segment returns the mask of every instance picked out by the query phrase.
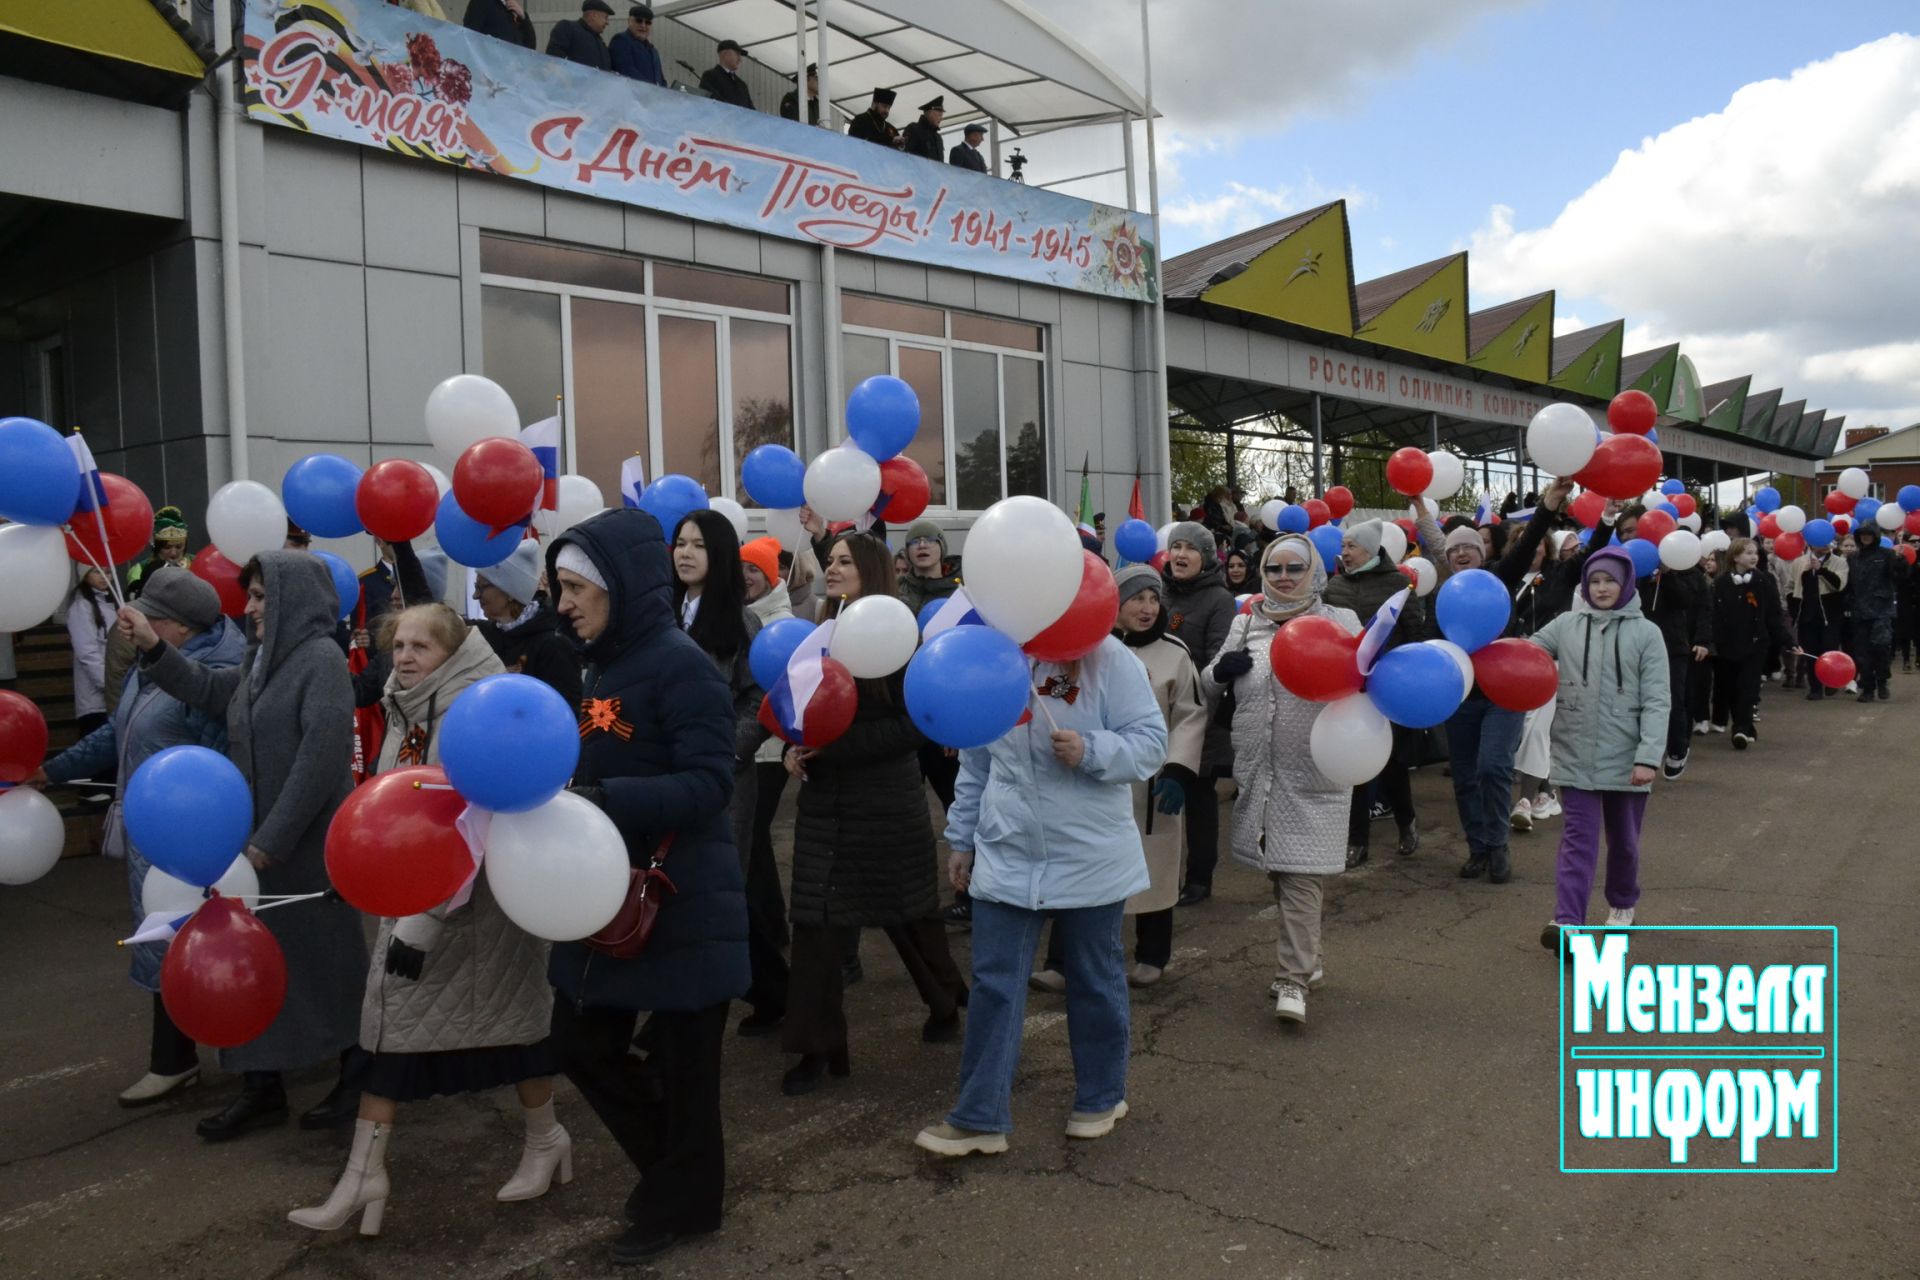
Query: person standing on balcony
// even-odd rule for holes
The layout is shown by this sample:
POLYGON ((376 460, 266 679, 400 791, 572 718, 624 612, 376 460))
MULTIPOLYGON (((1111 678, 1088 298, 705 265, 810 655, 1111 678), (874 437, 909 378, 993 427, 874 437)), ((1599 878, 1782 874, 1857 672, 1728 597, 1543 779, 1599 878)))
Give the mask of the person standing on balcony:
POLYGON ((967 125, 963 132, 963 142, 954 146, 948 153, 948 164, 984 174, 988 171, 985 157, 981 154, 979 145, 986 132, 985 125, 975 122, 967 125))
POLYGON ((647 4, 636 4, 629 8, 629 24, 627 29, 613 37, 609 45, 609 54, 612 71, 632 79, 665 88, 667 83, 659 50, 651 41, 654 12, 647 4))
POLYGON ((749 110, 755 109, 749 87, 739 75, 738 70, 744 56, 744 50, 735 40, 723 40, 718 45, 718 64, 703 74, 700 83, 701 89, 712 99, 749 110))
POLYGON ((606 0, 583 0, 580 19, 556 23, 549 36, 546 51, 548 55, 563 58, 575 63, 604 71, 611 70, 610 56, 603 34, 614 12, 606 0))
POLYGON ((523 0, 469 0, 462 23, 469 30, 530 49, 536 48, 536 38, 533 25, 525 11, 523 0))
POLYGON ((895 91, 884 88, 875 88, 869 109, 853 120, 847 131, 848 136, 898 149, 902 144, 900 132, 887 121, 896 98, 895 91))
POLYGON ((921 106, 921 117, 907 127, 903 135, 904 150, 908 153, 939 163, 943 154, 943 141, 940 128, 944 113, 944 97, 940 96, 921 106))
MULTIPOLYGON (((819 126, 821 118, 817 65, 809 64, 805 73, 808 110, 808 125, 819 126)), ((789 120, 799 121, 799 92, 797 88, 785 94, 780 103, 779 110, 782 117, 789 120)))

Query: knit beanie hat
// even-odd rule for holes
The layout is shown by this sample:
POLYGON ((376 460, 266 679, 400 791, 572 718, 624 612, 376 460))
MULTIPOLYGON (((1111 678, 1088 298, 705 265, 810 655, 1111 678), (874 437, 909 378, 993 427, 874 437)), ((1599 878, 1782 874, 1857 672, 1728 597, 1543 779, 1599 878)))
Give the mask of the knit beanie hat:
POLYGON ((221 615, 221 605, 218 593, 212 586, 187 570, 175 565, 163 564, 147 577, 142 594, 131 602, 132 607, 151 618, 174 620, 200 631, 208 630, 218 623, 221 615))
POLYGON ((1344 538, 1360 547, 1370 555, 1378 554, 1383 541, 1383 522, 1377 519, 1371 519, 1344 530, 1344 538))
POLYGON ((903 548, 914 541, 925 538, 935 540, 939 545, 941 554, 944 559, 948 554, 948 547, 942 527, 934 520, 922 518, 914 521, 907 527, 903 548))
POLYGON ((1217 544, 1213 534, 1202 524, 1192 521, 1183 521, 1173 525, 1169 532, 1168 544, 1170 548, 1175 542, 1185 542, 1200 550, 1204 557, 1210 561, 1217 558, 1217 544))
POLYGON ((555 563, 556 571, 570 572, 604 590, 609 589, 603 575, 584 550, 575 542, 567 541, 560 546, 555 563))
POLYGON ((1159 574, 1147 564, 1131 564, 1114 574, 1119 604, 1123 604, 1143 591, 1151 590, 1157 593, 1162 592, 1162 581, 1159 574))
POLYGON ((1470 525, 1462 525, 1448 533, 1444 542, 1444 552, 1449 553, 1457 547, 1470 546, 1484 555, 1484 543, 1477 528, 1470 525))
POLYGON ((780 545, 777 539, 768 535, 747 541, 740 549, 740 557, 744 563, 752 564, 761 571, 770 583, 778 583, 781 578, 779 561, 780 545))
POLYGON ((508 558, 495 566, 479 571, 480 575, 514 601, 524 606, 532 602, 538 590, 542 559, 537 542, 531 539, 523 539, 508 558))
POLYGON ((188 528, 178 506, 167 505, 159 509, 155 514, 153 530, 153 541, 157 543, 166 542, 185 543, 188 539, 188 528))
POLYGON ((1632 559, 1626 551, 1616 546, 1608 546, 1588 556, 1581 568, 1580 595, 1588 604, 1592 604, 1589 589, 1590 579, 1595 572, 1605 572, 1620 584, 1620 594, 1614 608, 1618 609, 1634 599, 1636 592, 1636 575, 1632 559))

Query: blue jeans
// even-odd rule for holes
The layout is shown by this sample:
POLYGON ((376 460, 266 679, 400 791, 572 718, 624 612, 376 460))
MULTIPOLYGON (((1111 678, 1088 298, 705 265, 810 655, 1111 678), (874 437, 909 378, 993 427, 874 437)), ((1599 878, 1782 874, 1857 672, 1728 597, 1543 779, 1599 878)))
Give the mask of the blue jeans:
POLYGON ((1454 791, 1471 858, 1484 858, 1507 846, 1514 762, 1524 729, 1525 713, 1503 710, 1484 698, 1469 697, 1445 724, 1454 791))
POLYGON ((968 1006, 957 1101, 946 1122, 962 1130, 1011 1133, 1011 1095, 1023 1040, 1029 976, 1041 934, 1051 913, 1055 935, 1063 949, 1069 1035, 1076 1079, 1075 1111, 1098 1113, 1124 1101, 1130 1042, 1130 1010, 1121 934, 1124 903, 1052 912, 1032 911, 975 897, 973 901, 972 956, 973 984, 968 1006))

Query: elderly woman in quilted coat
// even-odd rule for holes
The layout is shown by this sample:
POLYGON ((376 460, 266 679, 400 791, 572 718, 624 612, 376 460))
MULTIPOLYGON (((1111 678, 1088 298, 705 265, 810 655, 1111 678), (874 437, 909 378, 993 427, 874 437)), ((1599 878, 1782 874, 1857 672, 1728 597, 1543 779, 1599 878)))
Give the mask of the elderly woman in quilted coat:
POLYGON ((1275 678, 1268 653, 1281 628, 1306 617, 1330 618, 1351 636, 1362 628, 1355 612, 1323 603, 1327 573, 1309 538, 1286 534, 1269 545, 1261 556, 1261 597, 1250 612, 1236 616, 1218 656, 1201 676, 1210 693, 1231 685, 1235 695, 1232 732, 1237 790, 1230 843, 1235 861, 1268 873, 1279 910, 1278 975, 1273 987, 1276 1017, 1304 1023, 1306 991, 1322 974, 1320 934, 1324 877, 1344 871, 1350 792, 1322 774, 1310 755, 1310 734, 1323 705, 1296 697, 1275 678))
MULTIPOLYGON (((496 1195, 502 1202, 544 1195, 557 1169, 563 1183, 571 1178, 571 1137, 555 1120, 552 1098, 553 1055, 547 1039, 553 995, 546 978, 547 944, 516 927, 496 903, 479 874, 450 899, 415 916, 382 920, 368 973, 357 1049, 346 1074, 362 1087, 353 1145, 345 1172, 324 1205, 292 1211, 290 1221, 315 1230, 337 1230, 360 1211, 362 1234, 378 1234, 390 1185, 384 1162, 397 1102, 515 1085, 525 1116, 526 1140, 518 1170, 496 1195)), ((383 701, 387 728, 375 773, 439 762, 441 722, 459 694, 477 681, 505 670, 487 639, 442 603, 413 606, 383 619, 382 648, 393 656, 383 701)))

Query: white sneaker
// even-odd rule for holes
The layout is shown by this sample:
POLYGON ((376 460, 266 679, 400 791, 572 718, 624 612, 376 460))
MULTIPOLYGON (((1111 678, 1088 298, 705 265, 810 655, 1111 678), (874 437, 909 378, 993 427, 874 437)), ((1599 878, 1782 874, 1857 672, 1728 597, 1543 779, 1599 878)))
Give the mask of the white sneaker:
POLYGON ((1150 987, 1159 981, 1163 974, 1163 968, 1142 963, 1136 963, 1128 974, 1128 986, 1139 988, 1150 987))
POLYGON ((196 1066, 178 1074, 166 1075, 149 1072, 120 1094, 118 1100, 122 1107, 135 1108, 158 1103, 176 1092, 197 1083, 200 1069, 196 1066))
POLYGON ((1054 994, 1060 994, 1066 990, 1067 982, 1064 974, 1057 970, 1046 968, 1037 969, 1029 976, 1029 989, 1039 992, 1054 994))
POLYGON ((1534 802, 1532 811, 1535 821, 1543 821, 1560 816, 1564 812, 1556 795, 1549 795, 1534 802))
POLYGON ((1523 833, 1531 831, 1533 826, 1533 806, 1528 799, 1522 798, 1515 802, 1511 812, 1510 825, 1513 831, 1523 833))
MULTIPOLYGON (((1309 978, 1307 986, 1309 991, 1318 989, 1325 983, 1325 972, 1323 964, 1317 964, 1313 972, 1309 978)), ((1268 997, 1277 999, 1285 979, 1276 977, 1268 990, 1268 997)))
POLYGON ((1064 1129, 1067 1137, 1079 1139, 1096 1139, 1106 1136, 1112 1132, 1117 1121, 1126 1117, 1129 1111, 1127 1102, 1123 1100, 1113 1108, 1097 1112, 1071 1112, 1064 1129))
POLYGON ((1289 980, 1282 979, 1277 984, 1275 1015, 1279 1019, 1302 1023, 1306 1022, 1306 989, 1289 980))
POLYGON ((1729 728, 1724 724, 1709 722, 1709 732, 1713 734, 1726 734, 1729 728))
POLYGON ((1635 908, 1610 908, 1606 923, 1607 927, 1630 927, 1634 924, 1635 908))
POLYGON ((1705 734, 1711 731, 1711 726, 1710 721, 1706 720, 1695 721, 1692 727, 1692 733, 1696 736, 1705 734))

